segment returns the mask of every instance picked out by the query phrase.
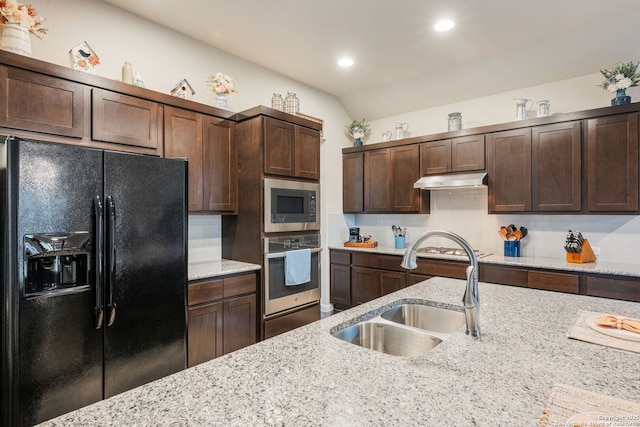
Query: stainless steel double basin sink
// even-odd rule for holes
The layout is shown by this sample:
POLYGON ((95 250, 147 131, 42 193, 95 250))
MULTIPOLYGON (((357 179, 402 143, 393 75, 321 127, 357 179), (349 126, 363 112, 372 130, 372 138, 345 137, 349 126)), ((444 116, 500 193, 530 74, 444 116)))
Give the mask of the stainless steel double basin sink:
POLYGON ((422 355, 431 350, 456 331, 465 323, 465 317, 463 312, 417 303, 404 303, 387 310, 373 318, 333 332, 333 336, 344 341, 387 354, 405 357, 413 357, 422 355))

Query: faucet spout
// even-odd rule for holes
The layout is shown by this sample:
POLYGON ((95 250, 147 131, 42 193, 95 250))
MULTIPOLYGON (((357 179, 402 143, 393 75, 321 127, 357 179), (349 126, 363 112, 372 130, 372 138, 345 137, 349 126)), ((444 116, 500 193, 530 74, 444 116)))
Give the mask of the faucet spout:
POLYGON ((470 264, 467 268, 466 273, 466 285, 465 292, 462 299, 466 321, 466 333, 474 337, 481 337, 479 317, 478 269, 478 265, 477 256, 467 241, 458 235, 444 230, 436 230, 427 232, 418 237, 409 247, 405 253, 401 265, 404 269, 413 269, 417 268, 417 249, 423 241, 431 237, 442 237, 454 241, 464 249, 470 260, 470 264))

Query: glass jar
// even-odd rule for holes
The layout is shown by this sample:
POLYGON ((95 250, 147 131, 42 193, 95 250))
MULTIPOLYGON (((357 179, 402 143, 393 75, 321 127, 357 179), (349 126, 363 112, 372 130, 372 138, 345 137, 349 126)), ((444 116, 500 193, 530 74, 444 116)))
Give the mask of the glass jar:
POLYGON ((284 111, 284 101, 281 95, 281 94, 274 93, 271 101, 272 109, 279 111, 284 111))
POLYGON ((454 112, 448 114, 448 131, 454 131, 461 130, 462 126, 462 124, 461 120, 462 120, 460 112, 454 112))
POLYGON ((297 94, 293 93, 287 92, 287 95, 284 101, 285 105, 285 112, 291 114, 297 114, 299 111, 299 100, 296 95, 297 94))

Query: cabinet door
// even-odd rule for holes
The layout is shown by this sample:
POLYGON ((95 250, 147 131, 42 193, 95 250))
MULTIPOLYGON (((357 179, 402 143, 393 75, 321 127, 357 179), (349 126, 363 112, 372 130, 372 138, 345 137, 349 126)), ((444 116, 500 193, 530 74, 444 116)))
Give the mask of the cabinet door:
POLYGON ((330 303, 342 306, 339 308, 346 308, 351 307, 351 276, 350 278, 351 270, 349 265, 340 265, 332 263, 330 267, 330 303))
POLYGON ((162 154, 161 133, 161 108, 157 103, 129 96, 94 88, 92 99, 92 140, 135 146, 148 149, 149 154, 162 154))
POLYGON ((237 213, 238 182, 237 178, 238 162, 237 148, 234 142, 234 135, 235 123, 230 121, 208 116, 205 116, 202 154, 203 182, 203 210, 230 214, 237 213))
POLYGON ((634 212, 638 210, 638 114, 634 113, 592 119, 588 120, 587 133, 587 200, 589 212, 634 212))
POLYGON ((519 129, 517 130, 492 133, 487 135, 489 171, 488 200, 490 213, 507 212, 522 212, 531 210, 531 129, 519 129))
POLYGON ((194 112, 170 107, 164 107, 165 117, 164 121, 165 127, 165 139, 164 156, 168 158, 188 158, 188 211, 203 211, 203 160, 202 156, 203 150, 203 116, 194 112))
POLYGON ((391 162, 390 158, 391 154, 389 149, 377 149, 379 150, 366 151, 364 155, 364 207, 366 212, 380 212, 389 211, 391 206, 391 162))
POLYGON ((451 141, 451 172, 476 171, 485 170, 485 146, 484 135, 472 135, 472 136, 453 138, 451 141))
POLYGON ((294 151, 295 129, 294 125, 278 120, 269 118, 265 118, 264 127, 265 125, 264 138, 264 174, 270 174, 288 176, 295 176, 294 159, 294 151))
POLYGON ((446 173, 451 171, 451 149, 452 147, 450 139, 445 140, 422 143, 420 147, 421 163, 421 175, 441 174, 446 173))
POLYGON ((404 288, 406 284, 406 276, 404 272, 398 272, 380 271, 380 277, 381 291, 382 295, 386 295, 404 288))
POLYGON ((10 67, 0 66, 0 116, 0 126, 71 137, 81 138, 88 135, 90 126, 89 109, 90 90, 81 84, 10 67))
POLYGON ((351 267, 351 289, 352 295, 351 299, 353 305, 359 305, 380 297, 382 294, 380 283, 380 279, 379 270, 356 267, 351 267))
POLYGON ((307 178, 316 180, 320 178, 320 135, 319 131, 299 126, 295 126, 295 144, 294 148, 295 152, 295 176, 302 178, 307 178))
POLYGON ((364 152, 343 154, 343 213, 361 213, 364 209, 364 152))
POLYGON ((256 341, 256 296, 252 294, 231 299, 223 303, 224 308, 223 321, 224 328, 223 353, 226 354, 255 343, 256 341))
POLYGON ((532 131, 532 211, 556 211, 577 212, 581 211, 581 167, 581 126, 580 122, 565 123, 534 127, 532 131))
POLYGON ((391 183, 392 187, 391 196, 391 211, 396 212, 420 212, 421 206, 421 190, 413 187, 413 184, 420 178, 419 165, 419 145, 413 144, 405 146, 395 147, 390 150, 391 158, 391 183))
POLYGON ((223 320, 222 303, 211 303, 204 305, 188 309, 188 367, 210 360, 223 354, 223 320))

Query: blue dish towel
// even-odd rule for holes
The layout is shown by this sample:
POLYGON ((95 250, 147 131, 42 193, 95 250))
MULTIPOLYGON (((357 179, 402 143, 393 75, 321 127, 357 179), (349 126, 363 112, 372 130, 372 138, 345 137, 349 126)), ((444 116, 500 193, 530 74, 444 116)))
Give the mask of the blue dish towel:
POLYGON ((301 249, 299 250, 287 251, 285 255, 285 286, 294 286, 306 283, 311 280, 311 249, 301 249))

